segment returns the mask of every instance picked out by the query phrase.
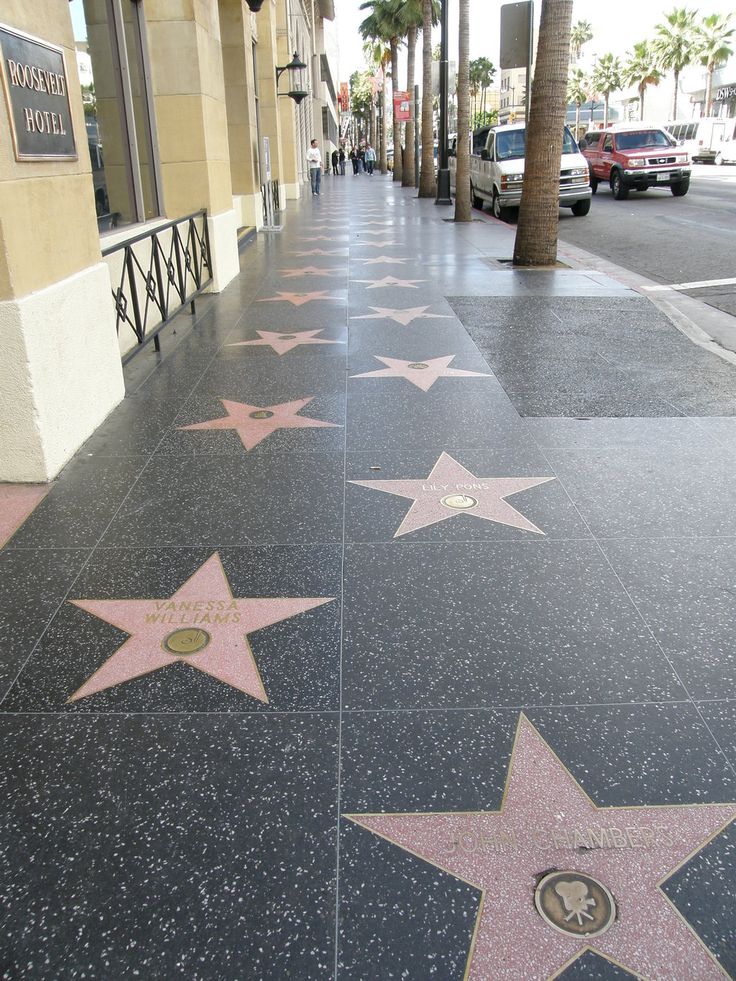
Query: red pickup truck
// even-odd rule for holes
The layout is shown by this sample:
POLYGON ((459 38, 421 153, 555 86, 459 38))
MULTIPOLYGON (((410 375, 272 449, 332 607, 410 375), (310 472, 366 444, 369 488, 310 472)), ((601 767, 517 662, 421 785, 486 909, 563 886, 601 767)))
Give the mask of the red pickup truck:
POLYGON ((687 152, 663 129, 642 124, 634 128, 630 125, 610 127, 604 130, 587 133, 584 138, 585 146, 581 147, 589 165, 591 190, 595 193, 600 182, 609 183, 614 199, 621 200, 628 198, 630 190, 645 191, 651 187, 668 187, 674 196, 683 196, 688 192, 690 181, 690 164, 687 152))

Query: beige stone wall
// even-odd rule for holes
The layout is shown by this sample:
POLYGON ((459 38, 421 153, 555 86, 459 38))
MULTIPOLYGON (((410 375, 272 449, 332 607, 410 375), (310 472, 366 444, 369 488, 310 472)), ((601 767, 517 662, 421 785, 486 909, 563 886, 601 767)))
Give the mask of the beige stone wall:
POLYGON ((231 179, 233 195, 247 197, 260 192, 258 133, 257 127, 252 50, 256 20, 241 0, 219 0, 219 8, 221 35, 231 179))
POLYGON ((68 4, 57 2, 30 3, 26 0, 0 0, 0 21, 63 48, 78 156, 77 161, 16 162, 14 154, 5 103, 0 107, 4 122, 0 129, 0 300, 24 296, 96 263, 100 258, 90 161, 76 66, 76 59, 68 4))

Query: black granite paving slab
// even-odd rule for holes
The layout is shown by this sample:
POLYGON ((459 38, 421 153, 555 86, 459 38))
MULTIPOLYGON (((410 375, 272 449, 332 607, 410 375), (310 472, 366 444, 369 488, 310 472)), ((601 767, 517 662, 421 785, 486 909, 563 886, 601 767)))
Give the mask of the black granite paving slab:
POLYGON ((684 699, 687 694, 595 544, 547 542, 528 545, 510 544, 353 545, 347 550, 345 588, 345 646, 343 664, 343 696, 345 709, 476 707, 684 699))
POLYGON ((334 960, 335 842, 337 759, 337 723, 333 716, 306 714, 272 718, 204 716, 128 716, 73 719, 50 716, 4 716, 1 720, 5 813, 2 833, 4 918, 3 969, 6 977, 67 978, 112 976, 243 977, 243 965, 253 977, 322 979, 331 972, 334 960))

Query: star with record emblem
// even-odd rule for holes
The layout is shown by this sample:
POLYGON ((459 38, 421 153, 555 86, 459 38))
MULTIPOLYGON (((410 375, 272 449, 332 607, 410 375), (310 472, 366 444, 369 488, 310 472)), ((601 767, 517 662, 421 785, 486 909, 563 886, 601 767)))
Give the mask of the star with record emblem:
POLYGON ((74 605, 128 634, 128 638, 68 700, 73 702, 176 663, 183 663, 267 704, 268 698, 248 638, 249 634, 330 602, 333 598, 234 598, 218 554, 214 553, 172 596, 134 600, 72 600, 74 605))
POLYGON ((406 280, 397 278, 393 276, 386 276, 381 279, 376 280, 370 279, 359 279, 353 280, 353 282, 370 284, 366 289, 373 289, 391 287, 417 289, 416 283, 423 283, 427 280, 417 279, 412 279, 406 280))
POLYGON ((323 268, 311 266, 296 268, 288 268, 279 270, 279 275, 283 278, 299 278, 307 275, 316 276, 322 276, 326 277, 346 274, 344 269, 340 267, 327 267, 323 268))
POLYGON ((402 378, 408 381, 426 393, 440 377, 492 377, 489 375, 473 371, 454 369, 449 367, 455 356, 451 355, 439 358, 429 359, 425 362, 419 361, 407 361, 381 356, 373 356, 379 361, 384 364, 385 368, 359 374, 350 377, 357 378, 402 378))
POLYGON ((335 250, 325 250, 318 248, 307 250, 308 251, 292 251, 290 254, 301 257, 317 255, 322 256, 344 256, 348 254, 348 248, 342 248, 335 250))
POLYGON ((324 329, 319 330, 291 332, 277 332, 262 330, 257 330, 259 339, 231 343, 225 346, 231 347, 242 346, 270 346, 277 354, 282 355, 298 346, 328 344, 341 344, 345 342, 319 338, 315 336, 322 333, 324 329))
POLYGON ((369 309, 373 310, 374 314, 354 316, 350 318, 356 320, 379 319, 389 319, 404 326, 407 326, 416 320, 423 319, 453 319, 448 315, 439 315, 432 313, 426 313, 430 306, 424 306, 413 308, 407 308, 399 309, 370 306, 369 309))
POLYGON ((303 293, 294 293, 278 291, 276 296, 264 298, 260 298, 257 302, 289 302, 296 306, 300 306, 312 301, 335 301, 340 300, 340 297, 328 296, 326 290, 303 293))
POLYGON ((232 429, 236 431, 245 449, 249 451, 274 432, 281 429, 316 428, 330 427, 339 428, 336 424, 308 417, 298 415, 299 411, 313 400, 314 396, 299 400, 263 407, 220 399, 227 416, 177 428, 181 430, 225 430, 232 429))
POLYGON ((458 516, 463 514, 542 535, 542 531, 507 502, 506 498, 555 479, 555 477, 479 477, 471 473, 444 451, 426 480, 409 479, 393 480, 352 480, 350 483, 409 499, 414 501, 395 534, 395 538, 458 516))
POLYGON ((709 804, 620 807, 597 807, 524 715, 520 715, 500 811, 397 814, 345 814, 350 821, 479 890, 481 895, 464 977, 469 981, 543 981, 555 978, 589 949, 639 978, 657 981, 710 981, 728 975, 662 890, 661 885, 736 818, 736 804, 709 804))

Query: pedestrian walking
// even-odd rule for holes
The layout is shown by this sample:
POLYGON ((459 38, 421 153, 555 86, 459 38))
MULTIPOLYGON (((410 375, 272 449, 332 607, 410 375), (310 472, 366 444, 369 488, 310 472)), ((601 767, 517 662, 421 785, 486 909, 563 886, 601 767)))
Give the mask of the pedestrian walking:
POLYGON ((307 155, 312 195, 320 195, 321 180, 322 160, 320 151, 317 145, 316 139, 312 139, 310 145, 307 155))
POLYGON ((363 147, 358 148, 358 156, 359 172, 365 170, 365 151, 363 147))
POLYGON ((368 144, 365 151, 365 165, 368 174, 372 176, 375 162, 376 160, 376 153, 370 144, 368 144))
POLYGON ((346 163, 346 155, 343 147, 341 145, 339 152, 339 161, 340 173, 343 177, 345 175, 346 163))
POLYGON ((338 163, 339 157, 337 149, 333 149, 331 156, 332 170, 334 175, 338 175, 338 163))
POLYGON ((358 176, 359 170, 359 160, 357 151, 355 147, 353 146, 350 151, 349 155, 353 168, 353 174, 358 176))

